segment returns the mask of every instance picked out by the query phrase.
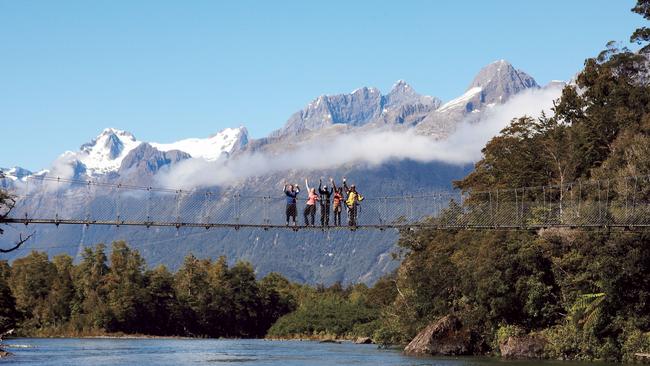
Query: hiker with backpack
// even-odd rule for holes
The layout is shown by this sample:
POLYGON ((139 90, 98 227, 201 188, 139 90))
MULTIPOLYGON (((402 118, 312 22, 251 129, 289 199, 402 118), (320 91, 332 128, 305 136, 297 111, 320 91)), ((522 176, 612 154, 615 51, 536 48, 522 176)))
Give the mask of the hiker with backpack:
POLYGON ((364 198, 361 194, 357 192, 355 184, 348 186, 345 177, 343 179, 343 183, 346 195, 347 196, 345 202, 348 212, 348 225, 352 227, 357 227, 358 209, 360 203, 364 198))

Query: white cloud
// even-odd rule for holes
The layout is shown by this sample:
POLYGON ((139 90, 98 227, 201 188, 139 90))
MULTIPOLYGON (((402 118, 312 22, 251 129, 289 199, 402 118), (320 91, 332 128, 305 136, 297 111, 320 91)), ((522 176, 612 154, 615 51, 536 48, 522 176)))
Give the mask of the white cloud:
POLYGON ((246 154, 230 160, 224 159, 210 162, 200 159, 190 159, 175 165, 171 171, 162 172, 159 177, 160 183, 166 186, 189 188, 203 186, 226 185, 250 177, 291 170, 315 170, 332 168, 351 163, 362 163, 377 165, 387 161, 409 159, 421 162, 438 161, 455 164, 475 162, 481 158, 481 150, 488 141, 506 127, 513 118, 525 115, 538 117, 543 109, 549 116, 552 102, 561 95, 561 87, 536 90, 527 90, 513 97, 505 104, 496 106, 488 110, 480 122, 471 123, 466 121, 460 123, 456 131, 445 140, 437 140, 409 131, 400 132, 388 131, 349 133, 323 143, 315 141, 293 150, 273 155, 262 153, 246 154))
MULTIPOLYGON (((69 179, 73 178, 75 174, 74 168, 77 162, 74 153, 67 151, 56 159, 54 161, 51 166, 51 168, 47 175, 52 178, 69 179)), ((58 184, 58 181, 48 181, 44 180, 40 181, 43 185, 45 189, 49 191, 58 190, 66 187, 67 185, 58 184)))

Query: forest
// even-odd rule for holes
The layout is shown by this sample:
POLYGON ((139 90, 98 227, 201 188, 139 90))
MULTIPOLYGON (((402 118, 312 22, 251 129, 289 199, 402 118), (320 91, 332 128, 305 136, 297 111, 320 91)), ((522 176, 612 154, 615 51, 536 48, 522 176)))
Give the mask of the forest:
POLYGON ((239 262, 229 267, 224 257, 213 261, 197 258, 190 254, 176 273, 171 273, 162 265, 149 270, 138 251, 130 249, 124 241, 112 243, 109 259, 104 245, 100 244, 93 248, 86 248, 78 265, 67 255, 57 255, 50 260, 45 253, 34 251, 9 265, 6 261, 0 262, 0 330, 18 326, 18 335, 41 336, 77 336, 111 334, 136 334, 166 336, 214 337, 263 337, 270 326, 281 316, 293 310, 297 304, 289 290, 291 285, 283 276, 273 273, 257 281, 253 267, 249 263, 239 262))

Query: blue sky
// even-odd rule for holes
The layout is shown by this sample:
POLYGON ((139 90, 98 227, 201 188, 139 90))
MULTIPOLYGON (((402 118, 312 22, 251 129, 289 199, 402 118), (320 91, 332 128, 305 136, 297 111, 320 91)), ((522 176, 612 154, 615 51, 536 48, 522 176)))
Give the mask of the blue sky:
POLYGON ((348 92, 360 86, 376 86, 386 93, 397 79, 404 79, 419 92, 448 100, 462 93, 481 67, 502 57, 532 75, 541 85, 553 79, 568 79, 579 70, 585 58, 597 54, 609 40, 625 41, 643 19, 629 11, 635 0, 456 1, 132 1, 0 1, 0 122, 3 138, 0 147, 0 167, 18 165, 31 169, 45 168, 64 150, 74 150, 109 126, 132 131, 139 140, 169 142, 183 138, 207 136, 226 127, 245 125, 253 137, 261 137, 281 126, 288 117, 318 95, 348 92))

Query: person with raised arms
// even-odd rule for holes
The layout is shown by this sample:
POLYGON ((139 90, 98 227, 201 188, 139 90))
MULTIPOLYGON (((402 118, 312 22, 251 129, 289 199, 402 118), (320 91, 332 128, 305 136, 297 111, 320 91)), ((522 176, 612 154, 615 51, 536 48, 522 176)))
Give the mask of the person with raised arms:
POLYGON ((297 224, 296 220, 297 212, 297 196, 301 190, 297 184, 286 184, 285 182, 284 188, 284 192, 286 196, 286 208, 285 212, 286 216, 286 225, 289 226, 291 218, 293 221, 293 225, 296 226, 297 224))
POLYGON ((305 182, 308 192, 308 196, 304 212, 305 226, 312 226, 315 224, 316 204, 320 199, 316 193, 316 189, 312 187, 310 189, 307 178, 305 182), (311 217, 311 222, 310 220, 311 217))
MULTIPOLYGON (((325 227, 330 225, 330 210, 331 198, 333 191, 333 187, 332 189, 327 186, 327 183, 324 187, 321 178, 319 182, 318 192, 320 196, 319 203, 320 201, 321 217, 320 215, 321 226, 325 227)), ((330 177, 330 182, 334 181, 330 177)))
POLYGON ((330 178, 331 183, 333 188, 333 197, 332 204, 333 212, 334 226, 341 226, 341 216, 343 205, 343 187, 337 187, 333 178, 330 178))
POLYGON ((343 181, 344 188, 347 196, 345 201, 348 211, 348 225, 352 227, 357 227, 358 211, 358 207, 360 203, 364 198, 361 194, 357 192, 356 186, 353 184, 348 187, 346 179, 344 176, 343 181))

